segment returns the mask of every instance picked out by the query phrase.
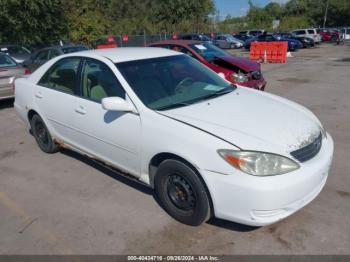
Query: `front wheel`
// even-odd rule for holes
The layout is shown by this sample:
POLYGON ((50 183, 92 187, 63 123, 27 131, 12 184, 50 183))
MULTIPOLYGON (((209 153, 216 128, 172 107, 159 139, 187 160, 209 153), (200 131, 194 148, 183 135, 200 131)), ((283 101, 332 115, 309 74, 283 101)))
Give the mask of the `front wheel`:
POLYGON ((59 150, 59 146, 56 144, 54 142, 44 122, 40 116, 36 114, 32 118, 30 122, 32 133, 35 138, 38 145, 40 149, 46 153, 55 153, 59 150))
POLYGON ((155 178, 155 192, 161 204, 168 214, 180 222, 188 225, 197 226, 210 219, 211 211, 208 193, 204 185, 201 180, 193 169, 184 163, 177 160, 165 160, 159 165, 155 178))

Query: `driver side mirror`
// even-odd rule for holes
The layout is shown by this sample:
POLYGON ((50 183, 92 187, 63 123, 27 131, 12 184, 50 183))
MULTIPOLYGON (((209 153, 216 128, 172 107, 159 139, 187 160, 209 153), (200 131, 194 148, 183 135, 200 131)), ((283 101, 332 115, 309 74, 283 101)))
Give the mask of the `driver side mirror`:
POLYGON ((136 109, 134 107, 131 103, 132 102, 126 101, 126 100, 119 97, 107 97, 102 99, 102 108, 108 111, 130 112, 137 113, 136 109))

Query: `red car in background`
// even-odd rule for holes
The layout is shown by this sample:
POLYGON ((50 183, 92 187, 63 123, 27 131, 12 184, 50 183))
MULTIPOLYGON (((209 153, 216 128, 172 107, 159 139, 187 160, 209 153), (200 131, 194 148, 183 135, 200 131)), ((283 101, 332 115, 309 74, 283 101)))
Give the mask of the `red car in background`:
POLYGON ((261 67, 259 63, 250 60, 246 58, 231 55, 231 54, 209 43, 197 41, 179 40, 169 40, 167 41, 163 41, 150 44, 151 47, 161 47, 184 53, 196 59, 210 68, 214 71, 225 76, 225 79, 235 84, 264 91, 266 82, 261 72, 261 67))
POLYGON ((320 34, 322 37, 323 41, 336 41, 342 34, 343 33, 339 30, 335 29, 329 29, 323 28, 325 29, 320 29, 320 34))

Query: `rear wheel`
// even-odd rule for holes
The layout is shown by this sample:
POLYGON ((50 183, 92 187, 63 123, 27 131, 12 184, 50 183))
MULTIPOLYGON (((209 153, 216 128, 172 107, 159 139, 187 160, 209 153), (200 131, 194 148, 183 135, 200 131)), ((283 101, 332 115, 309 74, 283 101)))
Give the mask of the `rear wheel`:
POLYGON ((31 118, 31 119, 30 123, 32 132, 40 149, 46 153, 56 153, 59 149, 59 145, 55 144, 44 122, 40 116, 36 114, 31 118))
POLYGON ((155 188, 156 194, 163 208, 175 219, 182 223, 194 226, 198 226, 209 219, 211 214, 209 199, 209 197, 205 187, 201 180, 191 167, 177 160, 165 160, 158 168, 155 178, 155 188))

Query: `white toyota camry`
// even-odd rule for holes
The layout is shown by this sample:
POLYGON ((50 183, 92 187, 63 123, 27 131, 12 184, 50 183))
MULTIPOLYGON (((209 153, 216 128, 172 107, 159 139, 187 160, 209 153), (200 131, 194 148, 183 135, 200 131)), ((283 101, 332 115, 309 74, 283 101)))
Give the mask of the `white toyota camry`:
POLYGON ((199 225, 213 216, 245 224, 259 226, 274 223, 292 214, 313 200, 325 185, 333 153, 333 140, 313 113, 300 105, 271 94, 233 85, 189 56, 169 50, 156 48, 118 48, 112 49, 86 51, 58 57, 49 61, 27 78, 20 78, 15 81, 15 107, 18 114, 28 125, 41 150, 47 153, 57 152, 61 146, 68 147, 117 169, 152 187, 164 209, 175 219, 189 225, 199 225))

